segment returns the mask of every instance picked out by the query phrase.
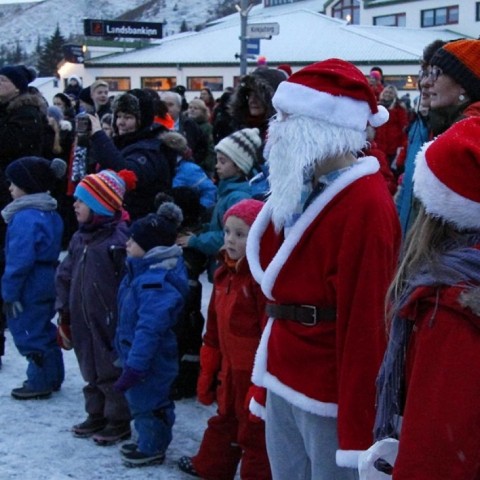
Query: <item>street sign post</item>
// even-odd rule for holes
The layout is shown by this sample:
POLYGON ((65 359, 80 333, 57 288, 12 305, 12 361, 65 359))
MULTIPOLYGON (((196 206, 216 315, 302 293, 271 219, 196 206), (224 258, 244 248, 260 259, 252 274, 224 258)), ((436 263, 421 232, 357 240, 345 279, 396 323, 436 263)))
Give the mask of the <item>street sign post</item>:
POLYGON ((279 23, 259 23, 257 24, 248 24, 246 28, 246 36, 250 39, 255 38, 259 39, 264 38, 269 38, 272 36, 279 34, 279 23))

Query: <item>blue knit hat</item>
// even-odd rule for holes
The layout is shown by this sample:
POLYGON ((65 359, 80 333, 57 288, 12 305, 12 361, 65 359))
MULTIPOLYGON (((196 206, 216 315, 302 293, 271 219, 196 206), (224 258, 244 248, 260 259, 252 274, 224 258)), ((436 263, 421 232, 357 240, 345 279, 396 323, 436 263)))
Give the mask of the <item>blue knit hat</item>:
POLYGON ((8 78, 18 89, 21 94, 27 92, 29 83, 31 83, 37 76, 36 72, 33 68, 22 65, 8 65, 0 68, 0 74, 8 78))

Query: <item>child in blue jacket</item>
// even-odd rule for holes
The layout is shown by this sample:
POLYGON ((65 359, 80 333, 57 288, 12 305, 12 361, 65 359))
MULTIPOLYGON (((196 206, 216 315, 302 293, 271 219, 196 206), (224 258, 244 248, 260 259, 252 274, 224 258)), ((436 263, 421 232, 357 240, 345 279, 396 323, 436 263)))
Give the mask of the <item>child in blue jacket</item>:
POLYGON ((219 179, 218 188, 218 200, 213 210, 210 222, 203 231, 197 234, 190 232, 180 235, 177 240, 178 245, 195 249, 210 257, 209 275, 213 280, 213 271, 216 266, 216 256, 223 244, 223 216, 230 207, 242 200, 253 197, 248 179, 254 164, 257 161, 261 142, 258 128, 246 128, 235 132, 220 141, 215 148, 217 157, 216 172, 219 179))
POLYGON ((138 435, 138 442, 123 445, 121 449, 122 459, 126 466, 133 467, 163 463, 166 450, 172 439, 172 427, 175 419, 173 402, 169 398, 171 386, 178 373, 177 344, 173 328, 184 306, 188 291, 188 280, 181 249, 175 243, 178 227, 182 220, 181 210, 170 201, 160 206, 156 214, 150 214, 132 224, 127 245, 127 270, 118 293, 119 320, 115 340, 115 344, 123 371, 114 388, 125 393, 138 435))
POLYGON ((12 162, 6 169, 5 174, 10 183, 9 188, 13 201, 0 212, 7 225, 5 248, 5 256, 6 264, 1 286, 4 310, 12 336, 19 353, 27 358, 28 365, 26 374, 27 378, 21 387, 12 389, 11 395, 17 399, 48 398, 53 391, 59 390, 64 378, 64 367, 62 354, 56 340, 56 328, 51 321, 55 314, 55 271, 61 249, 63 222, 57 211, 57 202, 49 193, 57 180, 63 176, 67 167, 63 160, 57 159, 50 161, 40 157, 23 157, 12 162))

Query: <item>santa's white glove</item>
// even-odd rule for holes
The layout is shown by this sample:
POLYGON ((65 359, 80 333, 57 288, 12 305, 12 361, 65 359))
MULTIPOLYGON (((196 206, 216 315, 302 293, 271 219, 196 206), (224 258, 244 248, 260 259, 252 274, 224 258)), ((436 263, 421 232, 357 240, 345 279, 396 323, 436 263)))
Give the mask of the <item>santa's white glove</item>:
POLYGON ((391 470, 395 462, 398 451, 399 441, 392 438, 387 438, 377 442, 368 449, 360 454, 359 461, 359 470, 360 480, 391 480, 391 473, 384 473, 378 469, 380 468, 386 471, 391 470))

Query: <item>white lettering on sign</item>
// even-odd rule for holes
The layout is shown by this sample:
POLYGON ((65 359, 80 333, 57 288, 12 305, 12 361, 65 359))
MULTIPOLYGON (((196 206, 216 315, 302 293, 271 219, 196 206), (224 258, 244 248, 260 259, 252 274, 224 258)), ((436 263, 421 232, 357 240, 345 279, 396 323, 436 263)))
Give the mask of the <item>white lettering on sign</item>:
POLYGON ((128 26, 115 27, 107 24, 106 27, 106 33, 111 34, 120 35, 124 34, 137 35, 142 35, 147 36, 158 35, 158 30, 150 28, 142 27, 137 27, 135 28, 128 26))

